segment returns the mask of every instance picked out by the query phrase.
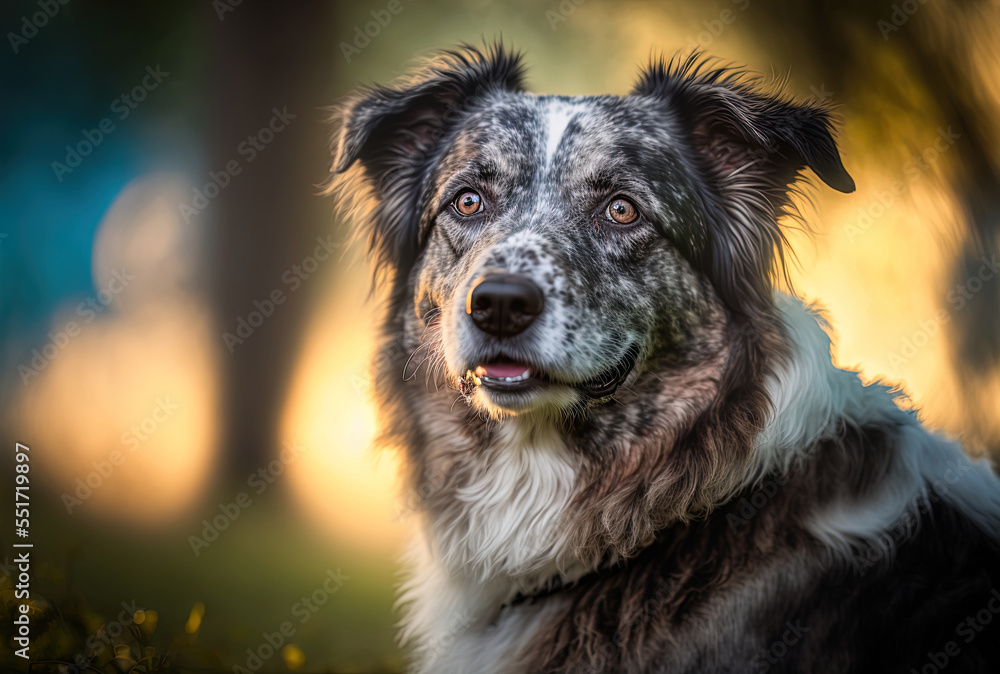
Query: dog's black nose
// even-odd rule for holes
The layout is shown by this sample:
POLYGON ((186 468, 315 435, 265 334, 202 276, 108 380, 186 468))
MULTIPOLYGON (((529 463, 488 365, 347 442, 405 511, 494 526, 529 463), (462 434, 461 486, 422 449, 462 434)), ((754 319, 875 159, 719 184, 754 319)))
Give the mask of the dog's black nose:
POLYGON ((476 326, 481 330, 497 338, 511 337, 524 331, 541 313, 544 303, 544 297, 540 288, 530 279, 519 275, 491 274, 483 277, 473 284, 467 296, 466 309, 476 326))

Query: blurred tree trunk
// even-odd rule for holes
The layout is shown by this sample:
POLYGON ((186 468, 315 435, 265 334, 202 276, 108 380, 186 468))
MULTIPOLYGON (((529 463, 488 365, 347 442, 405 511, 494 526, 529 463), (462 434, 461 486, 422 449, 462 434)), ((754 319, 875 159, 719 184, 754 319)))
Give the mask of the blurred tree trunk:
POLYGON ((327 37, 334 5, 320 2, 272 3, 241 2, 219 18, 217 12, 222 2, 205 4, 209 49, 206 99, 210 118, 206 121, 207 171, 221 172, 234 159, 242 169, 198 217, 211 226, 214 239, 209 260, 222 383, 220 472, 238 477, 266 466, 276 455, 282 441, 278 427, 303 328, 309 297, 318 289, 312 278, 294 292, 282 280, 283 272, 314 251, 317 226, 332 223, 329 205, 318 198, 316 184, 323 180, 329 167, 327 135, 320 108, 332 102, 331 76, 337 44, 327 37), (255 310, 254 301, 265 302, 278 289, 287 297, 232 353, 222 339, 223 332, 236 333, 238 319, 255 310), (246 139, 267 127, 276 110, 295 116, 252 156, 246 139))

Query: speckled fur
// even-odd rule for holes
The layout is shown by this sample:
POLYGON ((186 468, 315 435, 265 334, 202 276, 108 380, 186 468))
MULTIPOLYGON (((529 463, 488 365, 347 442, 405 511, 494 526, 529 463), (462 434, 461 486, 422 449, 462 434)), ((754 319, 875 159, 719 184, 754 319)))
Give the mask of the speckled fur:
MULTIPOLYGON (((445 53, 394 85, 363 90, 339 109, 332 187, 369 241, 388 299, 377 389, 383 441, 406 451, 411 503, 422 527, 411 552, 412 575, 403 589, 401 638, 412 647, 414 670, 430 672, 579 672, 908 671, 997 583, 1000 490, 988 466, 970 463, 958 447, 933 437, 894 404, 894 393, 832 366, 822 317, 773 289, 784 242, 778 221, 791 210, 790 194, 805 167, 840 192, 854 190, 838 154, 827 109, 788 100, 747 75, 698 58, 650 65, 630 96, 560 97, 524 93, 520 59, 499 45, 482 52, 469 47, 445 53), (545 311, 521 336, 499 341, 473 328, 464 301, 474 279, 496 271, 531 277, 545 295, 545 311), (499 356, 532 364, 556 383, 524 403, 468 385, 468 370, 499 356), (601 217, 609 198, 621 193, 638 203, 642 221, 624 228, 601 217), (629 350, 638 355, 616 394, 596 399, 586 394, 586 383, 630 366, 629 350), (449 206, 459 191, 472 188, 484 197, 484 212, 464 220, 449 206)), ((987 671, 1000 660, 985 637, 962 652, 963 671, 987 671)))

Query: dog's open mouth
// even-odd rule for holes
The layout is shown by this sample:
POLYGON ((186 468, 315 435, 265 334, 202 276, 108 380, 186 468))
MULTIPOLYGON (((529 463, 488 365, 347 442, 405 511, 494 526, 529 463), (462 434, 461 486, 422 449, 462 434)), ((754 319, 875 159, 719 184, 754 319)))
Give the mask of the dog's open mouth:
POLYGON ((531 364, 504 359, 499 359, 477 365, 475 369, 467 372, 465 379, 466 384, 479 386, 498 393, 524 393, 559 384, 575 388, 591 398, 602 398, 612 395, 625 380, 634 368, 640 349, 632 343, 618 362, 591 379, 581 382, 564 382, 553 378, 531 364))
POLYGON ((473 382, 477 385, 493 390, 506 392, 525 391, 549 385, 551 380, 535 368, 529 365, 506 360, 499 360, 491 363, 478 365, 472 373, 473 382))

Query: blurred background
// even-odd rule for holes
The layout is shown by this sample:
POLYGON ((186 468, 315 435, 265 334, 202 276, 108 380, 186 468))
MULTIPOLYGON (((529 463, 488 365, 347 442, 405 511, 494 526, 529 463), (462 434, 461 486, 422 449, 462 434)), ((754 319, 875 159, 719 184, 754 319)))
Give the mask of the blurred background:
MULTIPOLYGON (((814 234, 792 231, 794 288, 827 309, 837 335, 835 362, 901 385, 929 424, 962 440, 977 456, 1000 451, 1000 1, 740 0, 649 2, 586 0, 365 0, 348 4, 249 0, 155 3, 15 0, 0 9, 0 102, 0 435, 5 446, 0 498, 13 501, 13 443, 31 447, 34 658, 78 663, 80 671, 127 671, 138 664, 169 671, 400 671, 404 661, 393 640, 393 597, 400 552, 412 523, 404 515, 393 453, 374 453, 370 371, 377 301, 368 298, 370 270, 320 190, 330 164, 326 108, 363 82, 391 80, 429 50, 499 37, 526 53, 531 91, 564 94, 626 93, 649 56, 699 49, 775 78, 799 96, 838 104, 841 150, 859 189, 850 195, 808 188, 801 209, 814 234)), ((12 524, 0 527, 0 581, 6 638, 13 609, 12 524)), ((25 668, 4 638, 0 666, 25 668)))

